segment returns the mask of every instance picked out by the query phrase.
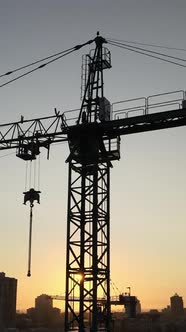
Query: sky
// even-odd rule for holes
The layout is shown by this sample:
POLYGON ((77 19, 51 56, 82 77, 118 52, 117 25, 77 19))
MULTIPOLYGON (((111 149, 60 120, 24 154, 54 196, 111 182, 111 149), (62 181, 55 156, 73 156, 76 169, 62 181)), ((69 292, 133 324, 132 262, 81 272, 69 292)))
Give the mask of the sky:
MULTIPOLYGON (((121 146, 121 160, 114 163, 114 167, 111 171, 111 278, 120 292, 126 292, 126 287, 131 286, 132 294, 139 298, 143 308, 162 308, 169 304, 169 298, 176 292, 183 297, 186 307, 186 273, 185 260, 186 206, 185 202, 186 192, 186 164, 185 127, 138 134, 122 137, 121 146)), ((186 24, 185 18, 186 4, 184 0, 67 0, 0 0, 0 37, 1 43, 0 74, 8 71, 59 51, 64 50, 94 38, 98 29, 103 37, 157 44, 180 48, 186 48, 185 36, 186 24)), ((29 215, 29 207, 22 205, 25 186, 26 163, 15 156, 15 151, 0 151, 1 182, 0 199, 1 203, 0 216, 0 270, 10 276, 18 279, 18 292, 17 309, 23 310, 34 305, 34 298, 43 293, 53 295, 64 295, 65 287, 67 180, 68 176, 66 160, 68 153, 68 145, 62 144, 51 148, 50 161, 46 160, 46 151, 42 151, 40 163, 40 176, 41 204, 34 207, 32 270, 32 278, 27 278, 27 258, 29 215)), ((80 107, 81 61, 82 55, 89 52, 90 46, 86 47, 20 80, 0 89, 0 124, 19 120, 22 114, 26 119, 52 115, 55 107, 62 112, 71 109, 80 107)), ((122 100, 141 97, 178 90, 186 90, 186 69, 108 45, 112 55, 112 68, 105 73, 105 96, 111 103, 122 100)), ((186 53, 168 50, 166 53, 186 58, 186 53)), ((64 307, 60 302, 54 305, 64 307)), ((115 295, 113 288, 110 292, 115 295)))

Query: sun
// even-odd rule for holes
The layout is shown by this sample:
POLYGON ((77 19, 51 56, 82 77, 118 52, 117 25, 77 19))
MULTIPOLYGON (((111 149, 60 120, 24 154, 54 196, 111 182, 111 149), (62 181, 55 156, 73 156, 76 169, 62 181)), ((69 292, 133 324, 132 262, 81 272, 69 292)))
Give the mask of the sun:
POLYGON ((83 273, 79 272, 80 273, 76 274, 76 278, 78 282, 82 282, 84 280, 84 276, 83 273))

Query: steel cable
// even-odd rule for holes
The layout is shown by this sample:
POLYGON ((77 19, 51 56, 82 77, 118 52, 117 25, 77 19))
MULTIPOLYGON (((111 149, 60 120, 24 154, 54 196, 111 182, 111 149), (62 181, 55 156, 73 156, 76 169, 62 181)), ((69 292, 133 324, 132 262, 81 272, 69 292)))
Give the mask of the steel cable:
POLYGON ((169 63, 179 66, 184 67, 186 67, 186 65, 173 61, 163 58, 150 54, 143 52, 129 46, 130 47, 123 46, 125 45, 120 45, 116 43, 110 42, 108 40, 108 44, 121 48, 137 53, 150 57, 163 61, 169 63))

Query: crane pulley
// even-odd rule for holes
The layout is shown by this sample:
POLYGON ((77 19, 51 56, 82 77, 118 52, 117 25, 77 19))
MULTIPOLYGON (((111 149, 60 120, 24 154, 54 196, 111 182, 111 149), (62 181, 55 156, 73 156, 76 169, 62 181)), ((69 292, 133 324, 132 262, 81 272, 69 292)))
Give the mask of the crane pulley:
POLYGON ((19 145, 17 149, 16 156, 26 161, 26 160, 30 160, 31 161, 36 159, 36 156, 40 154, 40 148, 38 140, 33 140, 30 142, 25 142, 25 141, 24 137, 20 137, 19 145))

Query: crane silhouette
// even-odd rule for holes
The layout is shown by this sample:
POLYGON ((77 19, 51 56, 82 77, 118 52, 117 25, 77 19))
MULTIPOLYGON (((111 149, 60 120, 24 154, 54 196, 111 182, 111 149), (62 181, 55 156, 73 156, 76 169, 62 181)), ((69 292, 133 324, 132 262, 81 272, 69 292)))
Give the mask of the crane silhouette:
POLYGON ((148 98, 142 99, 139 105, 131 107, 124 103, 116 103, 112 106, 104 94, 104 85, 103 76, 104 70, 111 68, 111 59, 110 52, 106 46, 107 41, 98 34, 95 39, 90 42, 95 42, 95 49, 84 57, 82 76, 82 102, 80 110, 66 111, 62 114, 55 109, 54 115, 35 119, 27 120, 22 116, 21 121, 0 125, 0 150, 16 149, 16 155, 23 160, 35 160, 43 147, 47 149, 53 144, 59 142, 68 142, 70 151, 66 161, 68 165, 68 193, 66 271, 65 320, 65 332, 76 330, 83 332, 87 331, 94 332, 102 331, 111 332, 110 267, 110 171, 113 161, 120 159, 120 136, 142 132, 182 126, 186 125, 185 91, 179 92, 179 97, 175 97, 175 92, 167 95, 167 101, 160 102, 151 104, 148 98), (103 294, 104 301, 100 301, 100 294, 103 294))

